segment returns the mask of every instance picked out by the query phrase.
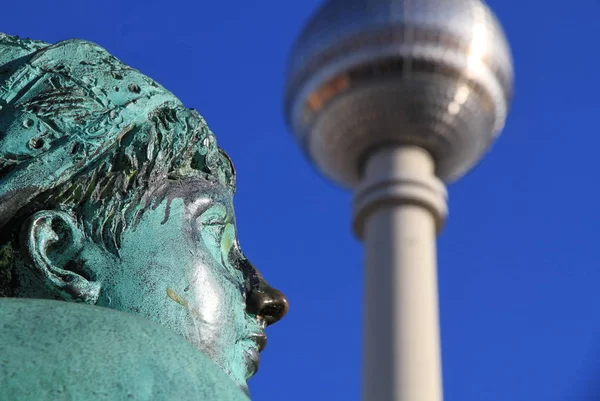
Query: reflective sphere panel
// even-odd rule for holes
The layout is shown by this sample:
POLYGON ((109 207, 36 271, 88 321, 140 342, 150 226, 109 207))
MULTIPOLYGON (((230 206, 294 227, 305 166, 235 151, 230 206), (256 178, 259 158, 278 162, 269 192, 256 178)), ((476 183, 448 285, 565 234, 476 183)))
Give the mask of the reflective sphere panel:
POLYGON ((501 28, 488 8, 477 0, 332 0, 325 3, 310 20, 294 46, 289 65, 286 98, 286 116, 302 147, 312 161, 324 174, 343 186, 352 188, 360 181, 362 165, 372 150, 383 146, 409 144, 422 146, 430 152, 436 161, 438 175, 445 180, 458 179, 478 161, 500 131, 505 121, 513 80, 512 61, 509 48, 501 28))

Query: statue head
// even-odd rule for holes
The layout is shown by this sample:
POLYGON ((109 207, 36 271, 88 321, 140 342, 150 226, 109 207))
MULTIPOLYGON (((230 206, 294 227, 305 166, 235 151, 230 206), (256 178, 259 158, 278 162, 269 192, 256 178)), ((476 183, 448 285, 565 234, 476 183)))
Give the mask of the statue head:
POLYGON ((0 296, 53 299, 97 305, 144 316, 177 332, 211 358, 243 389, 258 367, 258 354, 266 344, 265 327, 281 319, 287 310, 287 299, 278 291, 270 287, 242 252, 238 241, 232 201, 235 189, 235 171, 229 158, 217 145, 214 136, 198 112, 185 108, 175 96, 149 78, 122 63, 99 46, 75 39, 51 45, 0 34, 0 296))

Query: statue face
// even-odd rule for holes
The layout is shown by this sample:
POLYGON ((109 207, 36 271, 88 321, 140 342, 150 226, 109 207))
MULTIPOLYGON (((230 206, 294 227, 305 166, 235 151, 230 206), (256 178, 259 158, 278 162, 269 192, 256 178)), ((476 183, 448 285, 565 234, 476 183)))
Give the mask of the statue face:
POLYGON ((243 270, 255 270, 245 258, 238 246, 231 191, 219 185, 199 179, 170 186, 162 200, 157 199, 155 208, 147 210, 135 227, 126 229, 123 234, 119 258, 110 258, 100 246, 86 246, 81 255, 81 262, 92 272, 93 279, 102 286, 97 305, 144 316, 175 331, 205 353, 227 372, 240 387, 246 390, 246 381, 257 371, 260 352, 266 343, 265 327, 281 318, 287 310, 287 301, 281 293, 268 286, 260 276, 254 276, 254 283, 243 270))

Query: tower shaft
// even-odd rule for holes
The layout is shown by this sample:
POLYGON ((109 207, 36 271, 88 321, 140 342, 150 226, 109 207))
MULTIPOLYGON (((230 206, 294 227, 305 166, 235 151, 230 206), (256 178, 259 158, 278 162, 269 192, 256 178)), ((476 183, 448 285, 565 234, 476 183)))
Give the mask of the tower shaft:
POLYGON ((434 161, 428 153, 418 147, 396 147, 375 152, 367 161, 363 182, 355 196, 355 229, 365 246, 365 280, 363 401, 442 401, 442 389, 436 259, 436 233, 446 215, 446 187, 434 176, 434 161))

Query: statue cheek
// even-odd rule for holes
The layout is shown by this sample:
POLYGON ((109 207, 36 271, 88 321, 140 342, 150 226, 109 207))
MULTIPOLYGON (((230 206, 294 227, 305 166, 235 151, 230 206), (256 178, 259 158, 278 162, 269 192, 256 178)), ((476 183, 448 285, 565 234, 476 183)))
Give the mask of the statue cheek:
POLYGON ((209 268, 202 264, 198 264, 194 269, 193 277, 190 283, 190 296, 187 300, 187 307, 194 320, 205 329, 211 330, 219 326, 224 318, 223 297, 224 295, 219 282, 219 278, 211 274, 209 268))

